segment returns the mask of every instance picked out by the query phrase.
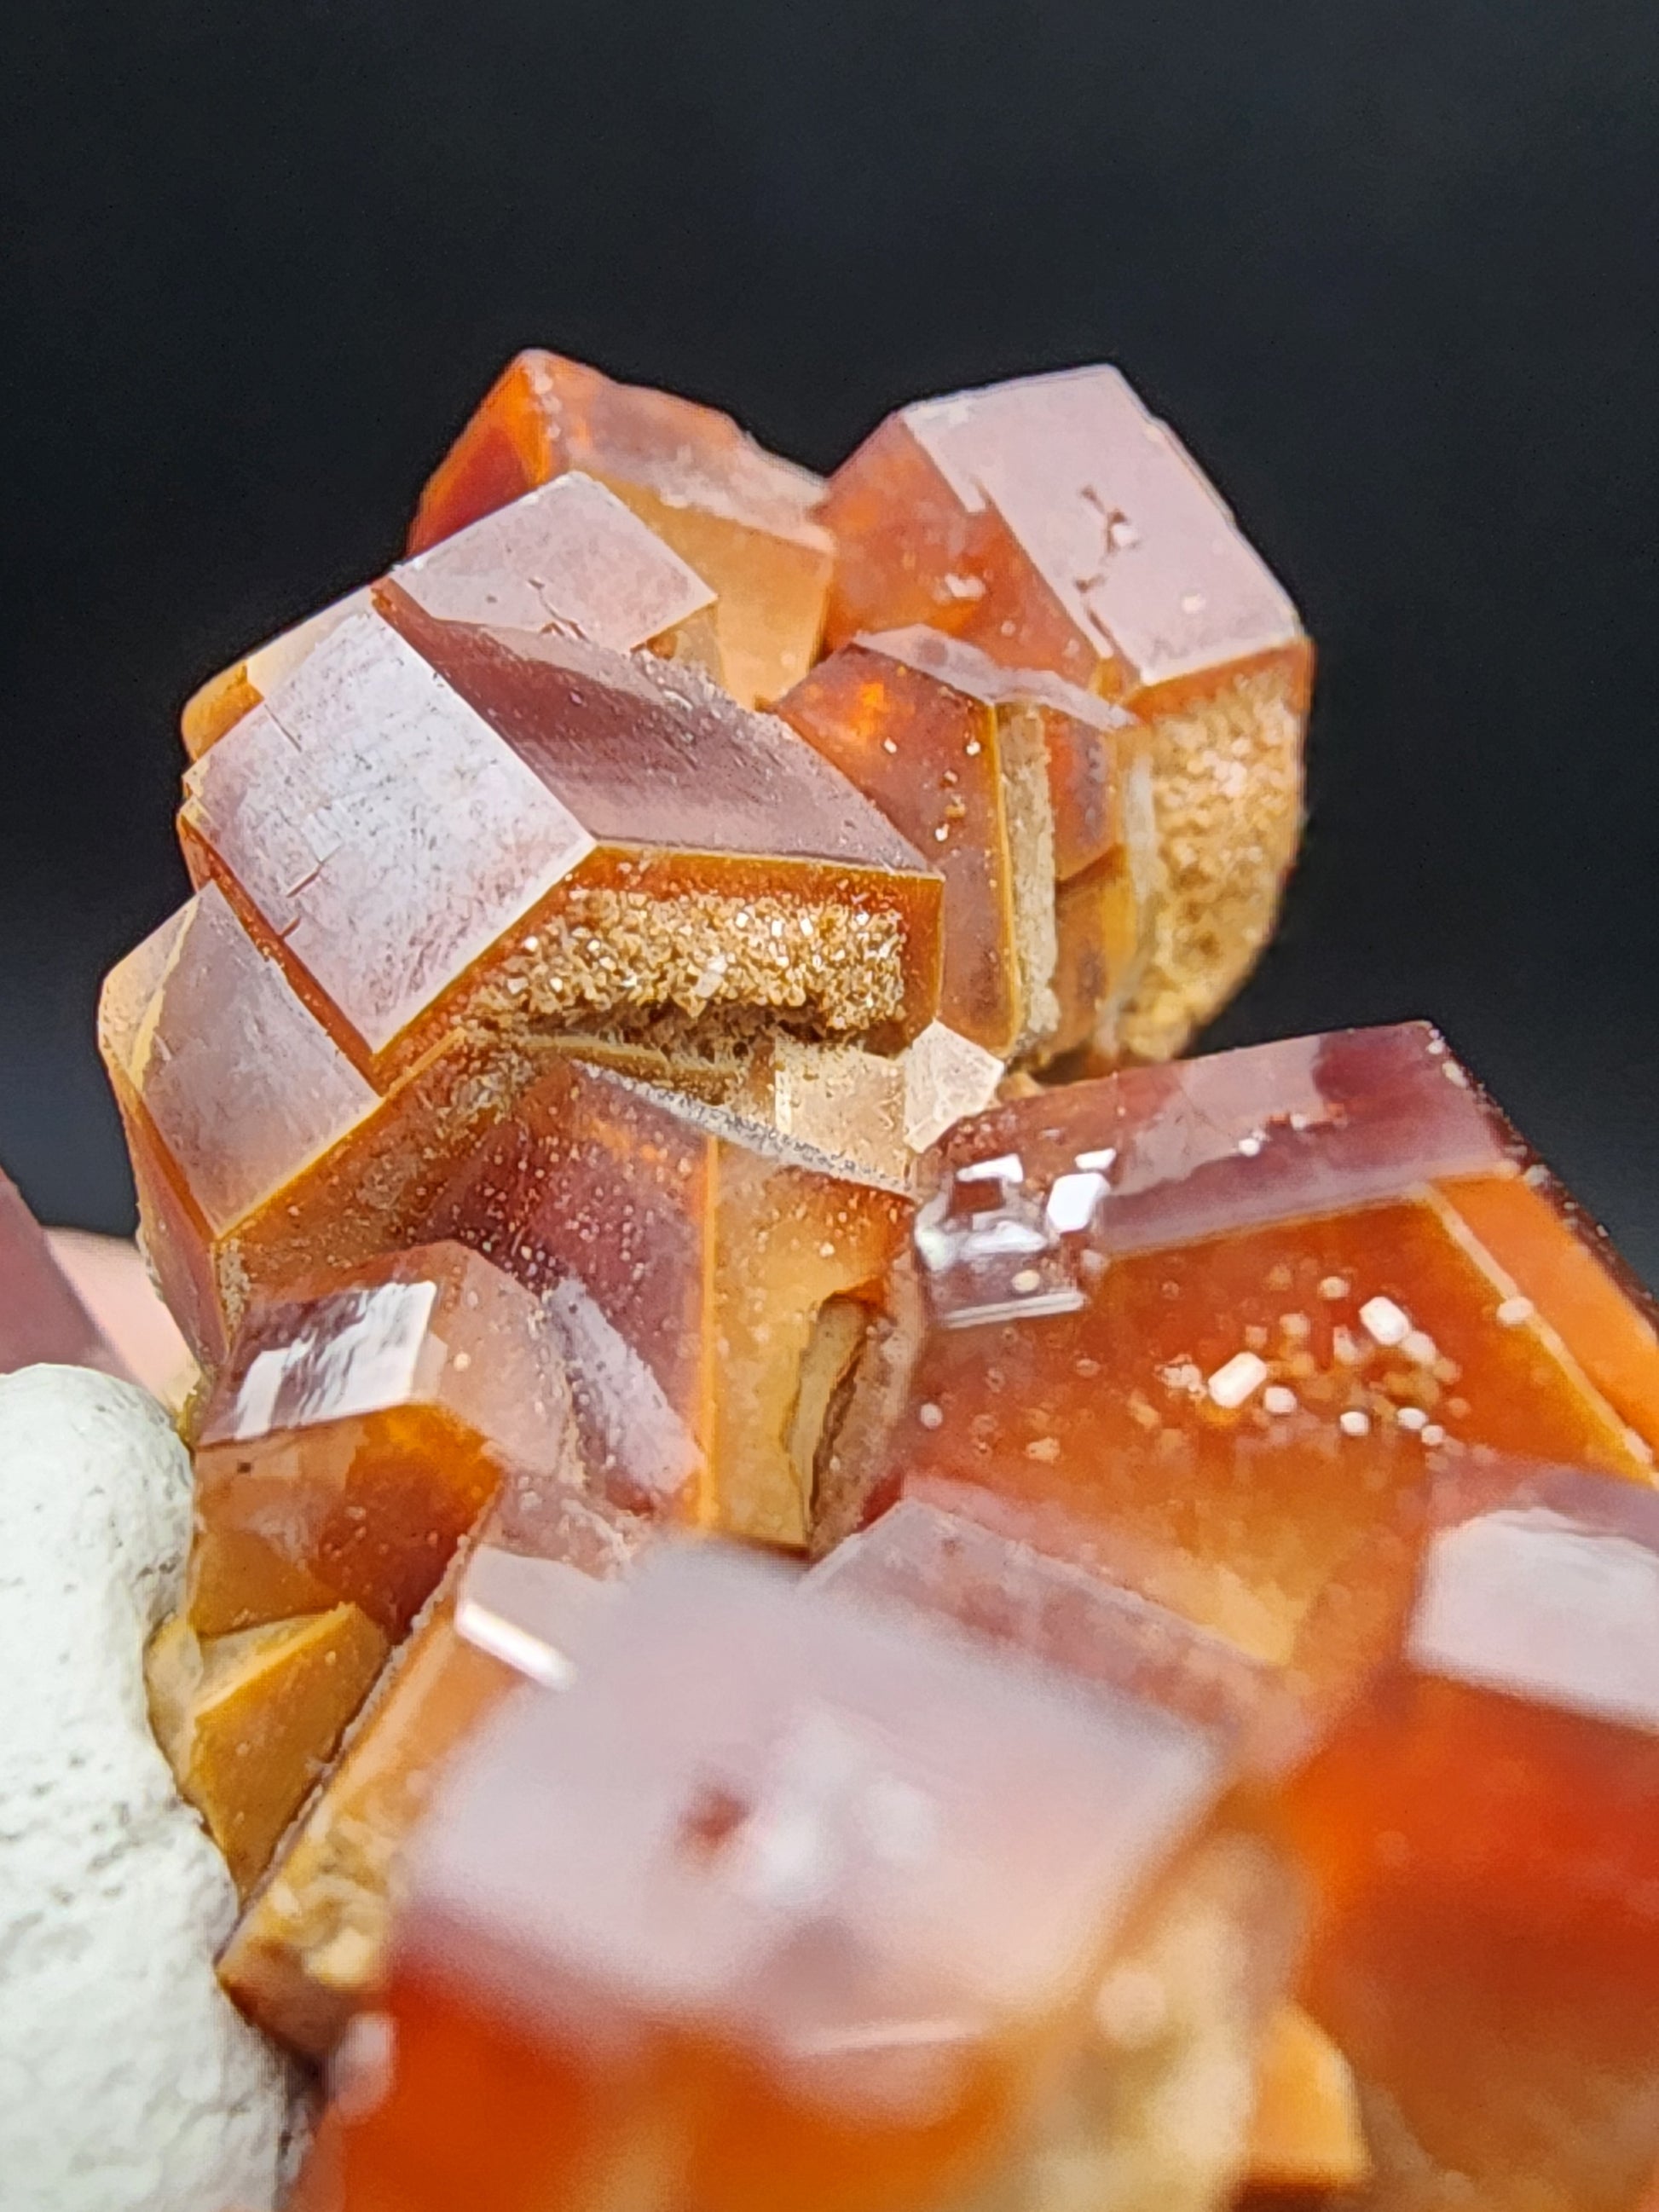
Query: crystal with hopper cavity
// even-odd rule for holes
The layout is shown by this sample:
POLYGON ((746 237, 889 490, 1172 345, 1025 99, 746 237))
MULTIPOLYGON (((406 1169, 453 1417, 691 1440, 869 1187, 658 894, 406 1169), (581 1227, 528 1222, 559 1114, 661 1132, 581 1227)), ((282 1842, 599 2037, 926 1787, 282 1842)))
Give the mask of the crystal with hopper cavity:
POLYGON ((937 994, 940 883, 872 805, 779 721, 744 711, 690 669, 602 651, 580 639, 436 621, 391 584, 325 639, 274 693, 198 761, 187 775, 179 830, 195 881, 216 883, 356 1069, 380 1091, 453 1036, 487 1053, 526 1038, 666 1039, 712 1052, 775 1020, 824 1040, 901 1044, 932 1018, 937 994))
POLYGON ((14 1183, 0 1170, 0 1375, 40 1362, 91 1367, 124 1377, 128 1368, 86 1306, 14 1183))
POLYGON ((428 1219, 427 1234, 458 1238, 493 1259, 539 1295, 564 1346, 588 1466, 619 1503, 759 1540, 797 1545, 805 1538, 819 1431, 882 1299, 884 1277, 907 1231, 914 1206, 904 1192, 740 1117, 569 1060, 546 1075, 468 1159, 428 1219))
POLYGON ((408 2212, 465 2201, 477 2212, 628 2202, 640 2212, 708 2203, 727 2212, 891 2212, 963 2201, 1019 2147, 1057 2065, 1085 2033, 1091 1998, 1127 1923, 1209 1813, 1218 1781, 1208 1741, 1150 1709, 1079 1703, 1036 1674, 1004 1666, 914 1621, 801 1591, 772 1563, 702 1545, 647 1563, 613 1608, 570 1690, 526 1695, 452 1773, 412 1855, 392 1954, 382 2067, 344 2073, 332 2201, 349 2212, 394 2203, 408 2212))
MULTIPOLYGON (((1003 1060, 1041 1058, 1056 1030, 1056 884, 1097 867, 1133 885, 1125 834, 1127 784, 1147 775, 1143 732, 1123 711, 1043 673, 1008 671, 973 647, 923 629, 854 638, 779 701, 777 712, 872 799, 915 846, 933 860, 945 878, 945 955, 940 1001, 940 1018, 1003 1060)), ((1132 979, 1128 960, 1118 973, 1102 971, 1100 1016, 1108 1026, 1132 979)))
POLYGON ((185 1797, 198 1808, 244 1895, 262 1873, 281 1835, 329 1760, 343 1731, 374 1681, 389 1649, 386 1634, 356 1606, 342 1604, 331 1609, 203 1641, 182 1615, 171 1620, 152 1640, 145 1659, 152 1722, 185 1797))
POLYGON ((457 1555, 445 1580, 382 1675, 336 1763, 313 1796, 246 1908, 220 1960, 220 1978, 242 2008, 264 2031, 314 2059, 327 2056, 352 2014, 374 2000, 383 1976, 392 1885, 407 1842, 426 1810, 445 1765, 482 1729, 516 1685, 567 1683, 609 1591, 647 1538, 645 1524, 562 1485, 529 1498, 510 1492, 489 1516, 476 1540, 457 1555))
POLYGON ((535 1073, 538 1044, 487 1051, 465 1039, 450 1039, 380 1094, 353 1066, 247 933, 217 887, 209 886, 124 959, 106 977, 100 1007, 100 1044, 124 1124, 139 1202, 142 1242, 173 1316, 199 1360, 217 1365, 247 1304, 408 1242, 457 1160, 535 1073))
POLYGON ((1581 1473, 1475 1462, 1439 1485, 1419 1591, 1394 1663, 1289 1793, 1291 1826, 1316 1883, 1317 1911, 1303 1998, 1353 2064, 1377 2172, 1366 2201, 1382 2209, 1469 2204, 1601 2212, 1647 2206, 1659 2158, 1659 1498, 1638 1486, 1581 1473))
POLYGON ((244 1325, 204 1409, 196 1450, 198 1534, 190 1568, 188 1615, 198 1633, 216 1637, 344 1600, 358 1605, 390 1635, 399 1636, 441 1577, 450 1553, 500 1490, 532 1492, 580 1477, 568 1389, 553 1334, 537 1301, 509 1277, 461 1245, 433 1244, 376 1261, 316 1293, 254 1310, 244 1325))
POLYGON ((1290 1663, 1333 1575, 1372 1582, 1377 1559, 1410 1551, 1409 1518, 1431 1465, 1455 1446, 1528 1450, 1651 1482, 1659 1425, 1659 1344, 1652 1311, 1431 1029, 1407 1025, 1272 1044, 1073 1085, 997 1108, 951 1132, 891 1292, 898 1322, 871 1346, 837 1434, 820 1451, 819 1542, 825 1543, 902 1494, 926 1498, 1093 1563, 1271 1662, 1290 1663))
MULTIPOLYGON (((511 629, 569 631, 613 651, 650 650, 667 659, 689 660, 718 680, 721 673, 711 588, 616 498, 589 477, 573 473, 539 488, 392 569, 394 580, 434 619, 484 623, 511 629)), ((285 679, 332 629, 370 604, 366 586, 273 639, 204 685, 185 706, 181 721, 186 749, 195 759, 285 679)))
POLYGON ((546 351, 529 350, 511 362, 428 484, 410 534, 410 551, 420 552, 479 517, 569 470, 581 471, 605 485, 702 577, 718 595, 718 624, 726 679, 734 696, 746 706, 773 700, 805 673, 816 655, 834 556, 832 540, 812 515, 823 485, 808 472, 763 450, 724 414, 668 393, 616 383, 595 370, 546 351))
POLYGON ((1236 989, 1265 943, 1300 830, 1303 738, 1312 653, 1291 603, 1187 453, 1113 368, 1098 366, 1010 382, 914 404, 889 417, 833 476, 820 513, 838 541, 826 639, 835 647, 865 632, 921 623, 969 640, 1010 666, 1044 668, 1134 709, 1150 731, 1164 883, 1148 968, 1125 1012, 1121 1042, 1139 1057, 1165 1058, 1236 989))

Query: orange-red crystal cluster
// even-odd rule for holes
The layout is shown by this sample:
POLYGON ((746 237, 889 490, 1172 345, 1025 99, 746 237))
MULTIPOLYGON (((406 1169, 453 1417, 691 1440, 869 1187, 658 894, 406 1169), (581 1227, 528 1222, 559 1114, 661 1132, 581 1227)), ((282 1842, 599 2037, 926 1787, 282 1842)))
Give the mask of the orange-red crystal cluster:
MULTIPOLYGON (((1297 836, 1310 649, 1290 603, 1188 454, 1109 368, 1030 379, 904 408, 822 483, 704 408, 536 352, 511 364, 424 490, 407 559, 210 682, 189 704, 182 836, 196 895, 109 978, 101 1039, 131 1145, 148 1255, 204 1372, 188 1413, 198 1516, 185 1607, 151 1651, 157 1729, 245 1893, 220 1973, 250 2015, 326 2073, 327 2100, 295 2203, 313 2212, 1182 2212, 1273 2197, 1419 2212, 1650 2212, 1659 2197, 1659 1344, 1653 1309, 1433 1030, 1413 1024, 1172 1060, 1246 972, 1268 933, 1297 836)), ((98 1356, 3 1184, 0 1234, 19 1255, 0 1330, 98 1356)))

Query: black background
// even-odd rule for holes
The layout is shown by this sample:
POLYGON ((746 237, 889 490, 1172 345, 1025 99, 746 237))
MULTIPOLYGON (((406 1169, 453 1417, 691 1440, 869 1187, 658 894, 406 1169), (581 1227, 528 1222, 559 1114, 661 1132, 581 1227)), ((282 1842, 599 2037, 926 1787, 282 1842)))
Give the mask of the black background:
POLYGON ((386 564, 424 475, 507 355, 538 342, 728 407, 768 442, 823 469, 902 398, 1042 367, 1111 357, 1182 431, 1297 597, 1322 649, 1308 847, 1279 941, 1216 1041, 1430 1013, 1652 1277, 1659 1273, 1654 592, 1659 15, 1648 0, 1291 0, 788 5, 560 5, 560 0, 8 0, 0 32, 0 164, 7 195, 0 430, 0 1155, 48 1217, 108 1227, 131 1218, 118 1136, 90 1041, 97 975, 182 895, 170 834, 179 700, 239 650, 386 564))

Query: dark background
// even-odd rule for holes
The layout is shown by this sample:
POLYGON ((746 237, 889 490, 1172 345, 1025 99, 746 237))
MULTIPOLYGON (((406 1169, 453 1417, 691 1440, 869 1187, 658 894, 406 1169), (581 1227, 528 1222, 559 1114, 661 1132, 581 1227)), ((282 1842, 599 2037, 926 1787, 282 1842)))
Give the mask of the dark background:
POLYGON ((1322 648, 1308 846, 1280 939, 1216 1041, 1431 1014, 1651 1277, 1659 1273, 1654 580, 1659 12, 1646 0, 1348 0, 793 4, 565 5, 556 0, 9 1, 0 33, 0 167, 7 196, 0 399, 0 1155, 49 1218, 107 1227, 130 1219, 125 1171, 91 1040, 97 976, 182 895, 170 833, 180 699, 240 650, 386 564, 424 475, 507 355, 538 342, 720 404, 783 452, 828 468, 892 405, 915 394, 1103 356, 1119 362, 1207 465, 1299 601, 1322 648))

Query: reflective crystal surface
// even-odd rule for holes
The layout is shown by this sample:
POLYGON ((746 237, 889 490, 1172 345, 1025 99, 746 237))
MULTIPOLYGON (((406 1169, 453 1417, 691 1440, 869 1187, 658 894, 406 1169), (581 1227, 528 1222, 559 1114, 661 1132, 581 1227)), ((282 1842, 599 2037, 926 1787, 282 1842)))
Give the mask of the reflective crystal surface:
POLYGON ((1306 1981, 1307 2003, 1346 2051, 1359 2080, 1376 2163, 1377 2203, 1605 2209, 1647 2205, 1659 2150, 1659 1948, 1653 1916, 1659 1786, 1659 1498, 1640 1486, 1523 1467, 1484 1467, 1443 1487, 1418 1597, 1396 1664, 1291 1792, 1292 1827, 1318 1886, 1320 1911, 1306 1981))
MULTIPOLYGON (((572 633, 613 651, 649 650, 669 659, 689 660, 718 680, 721 672, 712 589, 617 499, 589 477, 574 473, 544 485, 392 568, 392 580, 434 619, 572 633)), ((194 759, 285 680, 331 631, 371 603, 366 586, 276 637, 209 682, 185 707, 181 723, 186 747, 194 759)))
POLYGON ((1265 941, 1300 827, 1301 744, 1311 654, 1291 603, 1176 438, 1152 416, 1116 369, 1100 366, 1022 380, 913 404, 888 419, 833 476, 821 510, 838 544, 826 637, 836 647, 862 633, 920 623, 969 640, 1009 666, 1045 669, 1133 708, 1149 726, 1167 896, 1158 907, 1150 963, 1124 1015, 1123 1042, 1143 1057, 1167 1056, 1236 988, 1265 941))
POLYGON ((270 1872, 250 1901, 220 1961, 220 1979, 265 2032, 314 2058, 327 2055, 353 2013, 374 2001, 382 1982, 392 1895, 407 1841, 428 1808, 444 1766, 477 1735, 516 1685, 567 1683, 611 1583, 622 1574, 645 1537, 644 1525, 562 1484, 532 1493, 512 1486, 460 1553, 407 1639, 398 1647, 338 1759, 286 1838, 270 1872))
POLYGON ((612 1612, 569 1692, 523 1698, 455 1773, 416 1847, 392 1969, 390 2062, 355 2089, 340 2121, 342 2202, 496 2207, 612 2203, 624 2179, 640 2212, 688 2203, 868 2212, 945 2203, 1001 2159, 1032 2116, 1058 2039, 1077 2035, 1134 1899, 1203 1815, 1216 1783, 1207 1739, 1135 1704, 1080 1703, 915 1624, 793 1587, 767 1564, 704 1547, 642 1569, 612 1612))
POLYGON ((744 705, 775 699, 805 672, 817 652, 833 561, 832 541, 811 514, 823 486, 810 473, 764 451, 721 413, 669 393, 616 383, 591 368, 544 351, 532 349, 511 362, 426 487, 411 532, 410 549, 416 554, 546 480, 578 469, 605 485, 702 577, 719 596, 718 624, 726 682, 744 705))
POLYGON ((244 1895, 262 1873, 276 1844, 328 1761, 386 1658, 387 1637, 359 1607, 344 1602, 328 1610, 203 1639, 181 1615, 164 1626, 148 1648, 146 1668, 152 1723, 185 1799, 197 1808, 244 1895))
POLYGON ((588 1464, 618 1503, 769 1541, 804 1540, 823 1420, 883 1300, 884 1273, 907 1232, 913 1204, 903 1192, 753 1123, 571 1060, 549 1073, 477 1148, 428 1219, 428 1235, 460 1238, 539 1295, 564 1350, 588 1464))
POLYGON ((503 1486, 532 1493, 580 1474, 568 1390, 553 1336, 538 1303, 507 1275, 462 1246, 436 1244, 380 1260, 316 1294, 255 1309, 244 1324, 203 1413, 196 1457, 198 1533, 190 1570, 189 1619, 200 1635, 219 1636, 346 1599, 392 1635, 400 1634, 436 1583, 453 1548, 503 1486))
POLYGON ((1100 1565, 1269 1661, 1289 1660, 1316 1598, 1346 1561, 1380 1546, 1439 1455, 1474 1444, 1550 1455, 1650 1481, 1659 1427, 1659 1347, 1651 1310, 1431 1030, 1409 1024, 1249 1048, 1028 1097, 956 1127, 939 1150, 938 1186, 917 1215, 913 1261, 895 1285, 905 1320, 879 1348, 825 1463, 819 1535, 827 1540, 900 1495, 924 1497, 1100 1565))
POLYGON ((1110 1025, 1133 980, 1139 940, 1151 927, 1150 853, 1132 867, 1128 829, 1151 803, 1129 795, 1132 780, 1148 784, 1144 733, 1121 710, 1042 672, 1009 671, 972 646, 923 629, 859 636, 832 654, 779 702, 778 713, 864 791, 945 877, 945 951, 939 1018, 1003 1059, 1047 1057, 1060 1021, 1056 997, 1056 884, 1094 869, 1146 896, 1145 929, 1132 928, 1124 956, 1101 963, 1097 1003, 1084 1012, 1083 1035, 1110 1025))
POLYGON ((438 622, 390 585, 369 611, 349 616, 190 771, 179 829, 196 881, 217 881, 352 1061, 381 1086, 451 1033, 651 1027, 753 1021, 757 1012, 848 1040, 885 1029, 899 1042, 932 1015, 937 987, 939 884, 875 808, 779 722, 744 712, 690 670, 604 652, 578 638, 438 622))

